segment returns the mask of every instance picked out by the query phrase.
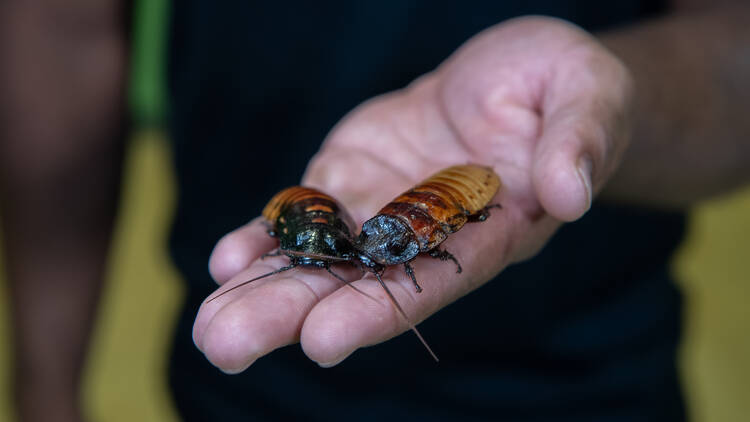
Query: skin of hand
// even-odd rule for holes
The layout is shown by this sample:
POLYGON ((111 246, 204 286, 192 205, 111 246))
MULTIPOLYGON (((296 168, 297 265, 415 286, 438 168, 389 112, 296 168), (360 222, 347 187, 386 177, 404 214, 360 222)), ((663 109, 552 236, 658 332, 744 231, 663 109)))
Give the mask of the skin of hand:
MULTIPOLYGON (((506 266, 533 256, 547 241, 562 222, 578 219, 589 209, 593 197, 616 168, 627 146, 632 83, 628 70, 593 37, 571 24, 551 18, 527 17, 501 23, 473 37, 438 68, 405 88, 373 99, 356 108, 335 127, 309 165, 302 184, 321 189, 339 199, 351 213, 359 226, 390 200, 434 172, 453 164, 474 163, 492 166, 502 179, 502 187, 492 202, 503 204, 485 223, 468 224, 440 245, 455 255, 465 270, 458 275, 451 264, 420 256, 412 263, 424 291, 418 295, 400 265, 387 269, 384 279, 413 323, 419 322, 489 280, 506 266)), ((324 272, 299 268, 233 291, 201 307, 195 321, 193 336, 196 345, 214 365, 228 373, 238 373, 272 350, 299 341, 306 355, 324 368, 339 363, 358 348, 383 342, 407 330, 407 324, 395 311, 371 274, 361 278, 358 272, 347 273, 355 286, 378 300, 371 299, 347 287, 324 272)), ((286 258, 257 259, 276 245, 258 219, 221 238, 212 255, 209 270, 223 291, 243 281, 285 265, 286 258)))

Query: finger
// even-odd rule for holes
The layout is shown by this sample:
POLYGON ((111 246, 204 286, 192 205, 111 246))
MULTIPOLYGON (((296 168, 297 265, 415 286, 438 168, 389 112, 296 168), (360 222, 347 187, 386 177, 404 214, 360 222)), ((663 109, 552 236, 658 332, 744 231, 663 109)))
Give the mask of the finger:
POLYGON ((262 217, 257 217, 249 223, 229 233, 220 239, 212 251, 209 261, 209 272, 217 283, 223 284, 241 271, 245 269, 262 255, 276 246, 276 240, 269 236, 262 217))
POLYGON ((535 151, 532 172, 532 181, 541 205, 548 214, 563 221, 572 221, 581 217, 590 207, 593 197, 592 172, 596 162, 599 166, 603 162, 608 142, 607 135, 599 123, 590 120, 583 110, 565 110, 554 116, 544 129, 543 135, 535 151))
MULTIPOLYGON (((339 363, 359 348, 380 343, 407 331, 410 325, 390 302, 387 296, 373 276, 370 275, 356 283, 357 287, 369 295, 368 297, 349 290, 338 290, 313 308, 303 326, 300 339, 303 350, 309 358, 323 367, 330 367, 339 363)), ((397 267, 389 271, 383 281, 405 313, 410 323, 416 325, 438 309, 440 298, 435 287, 440 281, 435 279, 434 271, 425 271, 425 265, 420 265, 415 269, 419 281, 427 286, 421 293, 417 294, 414 290, 413 285, 403 272, 403 267, 397 267), (429 283, 424 283, 427 275, 431 275, 429 283)), ((414 347, 421 347, 418 339, 415 338, 414 347)), ((425 358, 430 360, 430 352, 425 350, 425 358)), ((442 263, 444 268, 448 264, 442 263)))
MULTIPOLYGON (((277 348, 295 342, 302 323, 306 315, 317 301, 315 294, 310 289, 300 289, 297 280, 284 277, 259 286, 237 299, 226 304, 215 313, 203 330, 196 329, 196 343, 211 363, 226 372, 235 373, 244 370, 258 358, 277 348)), ((196 328, 203 318, 200 314, 196 322, 196 328)))
POLYGON ((287 276, 288 274, 259 279, 251 283, 246 282, 266 274, 270 274, 280 268, 287 266, 289 262, 280 257, 276 257, 262 261, 257 261, 247 269, 242 271, 223 284, 214 292, 206 298, 200 307, 193 326, 193 341, 199 349, 202 349, 203 336, 207 327, 215 315, 223 308, 244 295, 251 289, 257 288, 261 285, 287 276), (243 287, 238 288, 242 283, 243 287))
MULTIPOLYGON (((203 351, 209 361, 226 372, 235 373, 245 369, 257 359, 275 349, 298 341, 300 329, 307 314, 319 300, 342 286, 340 281, 321 270, 298 267, 284 273, 260 280, 258 284, 249 285, 232 291, 212 301, 204 303, 199 310, 193 329, 193 339, 198 348, 203 351)), ((255 276, 273 271, 283 258, 253 265, 248 271, 244 271, 220 288, 213 296, 255 276)))
POLYGON ((581 217, 589 208, 595 194, 613 172, 628 142, 627 112, 631 104, 632 84, 627 68, 598 46, 592 45, 559 69, 547 82, 547 92, 542 104, 544 119, 541 138, 534 151, 532 178, 535 190, 544 209, 552 216, 564 221, 572 221, 581 217))
MULTIPOLYGON (((524 213, 516 208, 512 211, 505 209, 493 213, 487 221, 466 226, 445 242, 445 246, 457 259, 465 270, 457 275, 455 265, 449 261, 445 262, 425 256, 419 256, 413 263, 417 280, 423 288, 422 293, 416 293, 413 285, 401 265, 389 267, 382 278, 411 322, 415 324, 474 289, 506 265, 509 254, 508 248, 520 239, 515 230, 528 230, 529 225, 524 218, 524 213)), ((300 340, 303 349, 309 358, 326 367, 334 365, 346 358, 358 348, 382 342, 408 330, 409 326, 391 303, 386 294, 371 274, 363 279, 356 281, 354 285, 378 300, 376 302, 350 289, 339 290, 324 299, 312 309, 302 328, 300 340)), ((431 345, 439 356, 439 346, 431 345)), ((421 347, 419 340, 415 338, 415 347, 421 347)), ((429 353, 425 350, 425 359, 431 359, 429 353)))

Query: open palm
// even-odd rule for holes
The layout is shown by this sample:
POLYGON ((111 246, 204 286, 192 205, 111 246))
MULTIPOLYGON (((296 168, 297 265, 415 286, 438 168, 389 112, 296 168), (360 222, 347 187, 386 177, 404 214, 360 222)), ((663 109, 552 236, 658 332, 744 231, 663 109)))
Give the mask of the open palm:
MULTIPOLYGON (((493 209, 487 222, 467 225, 440 245, 455 255, 465 271, 458 275, 453 264, 419 256, 412 265, 424 291, 418 294, 400 266, 387 269, 384 279, 412 322, 419 322, 487 281, 509 264, 530 257, 544 245, 562 221, 576 220, 588 210, 593 195, 615 170, 627 142, 627 115, 631 87, 627 70, 588 34, 564 22, 543 18, 523 18, 505 22, 477 35, 435 70, 404 89, 374 99, 358 107, 333 130, 309 166, 301 184, 321 189, 343 203, 359 226, 393 198, 432 173, 450 165, 472 163, 492 166, 503 182, 493 202, 502 204, 502 210, 493 209)), ((299 268, 235 290, 201 307, 194 326, 194 341, 212 363, 228 372, 240 372, 260 357, 284 345, 300 341, 306 355, 323 366, 335 365, 358 348, 382 342, 409 328, 393 308, 375 279, 347 266, 338 268, 365 296, 322 271, 299 268)), ((209 268, 223 291, 251 278, 288 264, 286 258, 258 259, 276 245, 258 219, 224 237, 214 251, 209 268)))

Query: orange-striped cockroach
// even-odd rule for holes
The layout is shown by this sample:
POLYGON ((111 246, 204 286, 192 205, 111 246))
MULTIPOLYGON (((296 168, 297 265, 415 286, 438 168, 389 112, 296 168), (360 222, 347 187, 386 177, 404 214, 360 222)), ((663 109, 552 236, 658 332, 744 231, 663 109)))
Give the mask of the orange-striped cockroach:
POLYGON ((467 222, 484 221, 489 215, 488 209, 500 205, 488 205, 500 187, 500 178, 491 168, 477 165, 460 165, 443 169, 396 198, 380 210, 377 215, 364 223, 360 234, 355 241, 355 247, 360 254, 359 260, 373 272, 379 280, 387 265, 404 264, 405 270, 411 279, 418 293, 422 290, 417 281, 410 263, 420 253, 426 253, 435 258, 455 261, 458 274, 462 271, 461 266, 453 255, 446 251, 438 249, 438 245, 446 239, 448 235, 457 231, 467 222))
MULTIPOLYGON (((330 269, 331 264, 344 262, 359 265, 359 255, 353 246, 353 221, 347 212, 333 197, 312 188, 294 186, 280 191, 271 199, 261 213, 269 225, 268 235, 279 238, 280 244, 277 250, 264 256, 286 255, 290 260, 290 264, 276 270, 243 282, 211 298, 208 303, 231 291, 254 281, 300 266, 309 266, 323 268, 336 278, 363 294, 368 295, 353 286, 346 280, 330 269)), ((396 300, 385 284, 380 281, 390 300, 434 359, 438 359, 396 300)))
POLYGON ((276 194, 263 209, 262 214, 269 227, 268 232, 270 236, 279 238, 280 244, 276 251, 264 255, 262 257, 284 255, 290 258, 290 264, 271 272, 244 282, 208 300, 213 301, 220 296, 253 281, 300 266, 311 266, 325 269, 340 281, 347 282, 329 268, 332 263, 343 262, 354 263, 357 257, 353 245, 353 221, 344 208, 331 196, 314 189, 300 186, 294 186, 285 189, 276 194))

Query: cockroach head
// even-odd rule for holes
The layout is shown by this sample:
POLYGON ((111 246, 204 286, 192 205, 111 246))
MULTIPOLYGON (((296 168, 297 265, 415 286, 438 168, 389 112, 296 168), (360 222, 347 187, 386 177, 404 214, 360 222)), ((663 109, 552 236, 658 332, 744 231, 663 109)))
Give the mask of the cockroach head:
MULTIPOLYGON (((403 221, 397 217, 386 215, 378 215, 364 223, 362 230, 355 243, 355 247, 366 257, 378 264, 386 266, 407 262, 414 258, 419 252, 419 245, 411 228, 403 221)), ((361 260, 366 264, 367 259, 361 260)))

